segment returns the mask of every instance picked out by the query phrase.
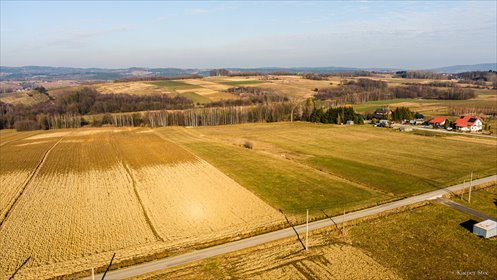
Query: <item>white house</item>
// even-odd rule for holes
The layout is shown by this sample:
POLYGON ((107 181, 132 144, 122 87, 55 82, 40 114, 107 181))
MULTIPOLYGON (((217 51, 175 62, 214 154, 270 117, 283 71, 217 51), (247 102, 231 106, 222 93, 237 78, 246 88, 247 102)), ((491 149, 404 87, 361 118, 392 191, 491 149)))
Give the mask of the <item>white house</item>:
POLYGON ((462 115, 457 119, 455 121, 455 125, 458 130, 466 132, 475 132, 482 131, 483 127, 483 123, 481 119, 479 117, 475 116, 466 115, 462 115))

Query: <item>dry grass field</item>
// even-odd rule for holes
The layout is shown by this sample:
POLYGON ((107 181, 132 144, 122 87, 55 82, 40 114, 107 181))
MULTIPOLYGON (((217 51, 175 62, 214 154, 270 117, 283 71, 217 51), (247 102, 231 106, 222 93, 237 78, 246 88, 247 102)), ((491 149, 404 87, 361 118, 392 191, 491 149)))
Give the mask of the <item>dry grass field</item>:
POLYGON ((6 93, 1 93, 0 96, 0 101, 9 104, 18 104, 31 105, 39 103, 48 101, 49 97, 45 95, 33 90, 34 91, 25 91, 6 93))
POLYGON ((317 124, 300 122, 290 123, 282 123, 249 124, 215 127, 199 127, 190 129, 178 128, 163 128, 164 133, 172 137, 182 133, 190 137, 175 138, 179 143, 183 140, 188 145, 194 146, 191 142, 215 143, 230 147, 240 147, 244 141, 252 142, 253 148, 250 152, 255 157, 261 155, 273 155, 290 162, 295 162, 351 180, 382 191, 401 194, 421 191, 431 189, 435 186, 446 186, 463 180, 470 174, 464 170, 472 169, 477 175, 483 177, 496 172, 495 144, 485 139, 471 139, 471 141, 460 141, 468 139, 461 137, 431 137, 398 132, 391 130, 366 126, 346 126, 317 124), (368 177, 371 173, 383 174, 388 177, 381 184, 377 184, 368 177), (357 167, 365 167, 359 174, 353 172, 357 167), (472 156, 468 158, 461 156, 471 152, 472 156), (401 182, 411 182, 406 184, 401 182))
POLYGON ((404 209, 368 218, 357 223, 325 228, 309 233, 309 250, 305 251, 295 237, 269 243, 244 250, 206 259, 189 264, 144 275, 135 279, 220 279, 224 278, 235 279, 464 279, 468 278, 481 279, 495 279, 497 275, 497 240, 486 240, 475 235, 464 226, 472 217, 451 208, 434 203, 429 204, 412 209, 404 209))
POLYGON ((309 250, 305 252, 295 238, 288 238, 217 257, 210 258, 206 260, 137 277, 135 279, 218 279, 402 279, 396 272, 383 266, 366 254, 364 250, 354 247, 338 239, 335 233, 322 231, 310 235, 309 250))
POLYGON ((145 129, 121 129, 103 128, 67 131, 43 132, 2 145, 0 154, 2 189, 0 194, 3 217, 0 232, 0 278, 10 274, 28 257, 33 257, 18 275, 22 278, 36 279, 67 274, 104 266, 113 252, 117 252, 116 263, 132 263, 134 259, 144 258, 148 255, 185 250, 220 240, 229 240, 267 227, 276 226, 284 221, 281 214, 212 166, 189 152, 145 129))

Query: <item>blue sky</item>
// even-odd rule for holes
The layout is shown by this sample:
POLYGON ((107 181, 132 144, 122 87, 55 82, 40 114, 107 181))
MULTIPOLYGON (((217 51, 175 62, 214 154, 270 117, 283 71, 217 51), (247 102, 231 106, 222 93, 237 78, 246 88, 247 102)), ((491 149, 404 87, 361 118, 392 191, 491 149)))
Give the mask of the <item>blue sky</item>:
POLYGON ((107 2, 87 1, 2 1, 0 16, 0 64, 4 66, 38 65, 80 67, 100 67, 115 68, 137 66, 151 67, 212 68, 216 67, 311 66, 389 67, 419 69, 458 64, 473 64, 497 61, 497 1, 466 2, 460 1, 420 2, 396 1, 380 2, 376 1, 340 2, 313 1, 299 2, 213 2, 111 1, 107 2))

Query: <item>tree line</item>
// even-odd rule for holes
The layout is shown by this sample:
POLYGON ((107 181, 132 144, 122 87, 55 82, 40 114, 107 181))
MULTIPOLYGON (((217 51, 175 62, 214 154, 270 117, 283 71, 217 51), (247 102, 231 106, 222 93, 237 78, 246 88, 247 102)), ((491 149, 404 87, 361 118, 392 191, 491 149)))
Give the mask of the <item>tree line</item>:
POLYGON ((326 123, 337 124, 342 124, 348 121, 352 121, 356 124, 364 124, 364 120, 363 117, 357 114, 352 106, 340 106, 336 107, 331 107, 327 109, 314 107, 309 117, 309 121, 314 122, 326 123))
POLYGON ((43 128, 38 119, 44 116, 50 116, 54 120, 47 120, 53 127, 62 128, 70 127, 71 120, 78 116, 89 114, 100 114, 122 112, 128 112, 154 110, 175 109, 184 109, 193 108, 194 104, 190 99, 180 96, 171 97, 166 95, 145 95, 141 96, 137 95, 119 94, 100 94, 94 88, 88 87, 84 87, 74 91, 60 93, 55 100, 50 100, 47 102, 30 105, 0 103, 0 129, 5 128, 14 128, 16 123, 25 127, 35 127, 43 128))
POLYGON ((314 97, 318 100, 332 100, 335 105, 346 104, 357 104, 371 101, 384 100, 398 98, 416 98, 433 99, 456 100, 465 100, 473 98, 477 96, 473 90, 465 88, 456 87, 452 87, 444 89, 437 88, 427 85, 420 85, 420 84, 395 87, 388 87, 387 83, 383 81, 379 81, 363 78, 356 81, 343 81, 339 86, 316 89, 314 97))

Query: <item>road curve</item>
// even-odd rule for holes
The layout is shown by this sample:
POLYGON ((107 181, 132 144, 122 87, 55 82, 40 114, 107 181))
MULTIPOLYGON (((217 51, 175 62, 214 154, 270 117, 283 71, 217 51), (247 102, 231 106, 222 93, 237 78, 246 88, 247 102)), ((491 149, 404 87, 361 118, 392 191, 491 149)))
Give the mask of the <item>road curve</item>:
MULTIPOLYGON (((292 227, 264 234, 195 251, 176 256, 170 257, 107 272, 106 279, 123 279, 133 277, 167 268, 169 268, 220 255, 244 249, 265 243, 289 237, 296 236, 292 227)), ((468 183, 464 184, 460 184, 407 198, 377 206, 337 216, 316 221, 309 224, 309 230, 314 230, 335 225, 331 219, 338 223, 350 221, 362 218, 427 200, 431 200, 436 199, 446 194, 464 189, 469 187, 468 183)), ((473 181, 473 186, 489 183, 493 181, 497 181, 497 174, 491 176, 479 179, 473 181)), ((305 224, 294 227, 300 233, 305 232, 306 229, 305 224)), ((94 279, 101 279, 103 274, 97 274, 94 279)), ((92 280, 91 276, 83 279, 92 280)))

